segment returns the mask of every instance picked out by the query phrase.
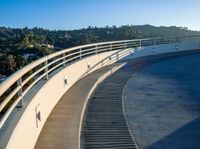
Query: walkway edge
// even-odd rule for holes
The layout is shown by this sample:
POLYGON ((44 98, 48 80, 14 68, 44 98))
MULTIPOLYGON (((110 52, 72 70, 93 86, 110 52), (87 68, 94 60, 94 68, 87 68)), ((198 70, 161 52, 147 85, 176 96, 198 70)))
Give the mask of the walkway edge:
POLYGON ((134 135, 129 126, 129 124, 127 118, 125 107, 125 89, 129 81, 134 75, 136 73, 133 73, 129 78, 124 87, 122 93, 122 98, 121 96, 122 100, 122 106, 123 112, 125 119, 128 129, 128 130, 131 135, 131 137, 137 148, 137 149, 141 149, 140 148, 138 145, 138 144, 134 138, 134 135))
POLYGON ((113 68, 107 72, 102 75, 101 76, 100 78, 96 80, 96 81, 90 90, 84 102, 84 103, 81 114, 79 128, 79 133, 78 137, 79 135, 78 141, 78 145, 79 147, 77 148, 81 149, 81 133, 83 121, 84 116, 88 101, 90 97, 99 84, 102 82, 108 77, 124 66, 126 63, 124 63, 120 65, 113 68))

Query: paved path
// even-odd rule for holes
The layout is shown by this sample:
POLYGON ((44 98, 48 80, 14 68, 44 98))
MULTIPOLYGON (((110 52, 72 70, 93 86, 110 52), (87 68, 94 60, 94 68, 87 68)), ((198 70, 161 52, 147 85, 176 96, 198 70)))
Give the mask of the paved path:
POLYGON ((137 143, 142 149, 200 149, 200 75, 200 54, 196 53, 196 54, 161 61, 146 67, 140 71, 136 72, 129 81, 125 89, 125 104, 128 121, 137 143))
POLYGON ((86 98, 89 92, 99 77, 113 68, 113 67, 121 65, 122 64, 112 64, 114 65, 107 66, 99 70, 98 70, 84 78, 77 83, 65 93, 61 99, 55 107, 47 120, 43 128, 35 147, 35 149, 78 149, 79 141, 78 143, 79 133, 79 127, 81 114, 83 105, 86 98))
POLYGON ((132 74, 134 72, 133 65, 126 65, 114 74, 108 78, 102 83, 99 86, 95 91, 89 100, 88 105, 86 112, 86 117, 84 122, 83 133, 82 131, 83 137, 83 148, 88 149, 106 149, 110 148, 121 149, 136 149, 136 145, 132 138, 130 133, 124 116, 122 104, 122 92, 125 85, 128 79, 132 74))
MULTIPOLYGON (((55 107, 51 113, 44 126, 37 142, 34 149, 78 149, 78 139, 79 135, 78 131, 79 131, 80 118, 84 102, 89 92, 96 81, 103 74, 107 72, 112 68, 122 64, 115 64, 102 68, 87 76, 74 85, 71 89, 66 92, 58 103, 55 107)), ((122 109, 121 104, 121 98, 120 98, 123 87, 131 74, 134 70, 140 68, 148 63, 143 63, 133 67, 132 69, 132 65, 126 65, 125 69, 123 69, 123 74, 118 74, 122 78, 120 83, 124 83, 117 89, 118 95, 118 99, 117 99, 120 104, 118 106, 120 114, 119 120, 123 123, 122 127, 124 127, 126 132, 126 137, 128 137, 132 147, 135 148, 135 146, 132 141, 132 139, 127 129, 122 109)), ((117 83, 117 77, 114 82, 117 83)), ((118 126, 115 124, 117 128, 118 126)), ((127 146, 128 148, 131 146, 127 146)))

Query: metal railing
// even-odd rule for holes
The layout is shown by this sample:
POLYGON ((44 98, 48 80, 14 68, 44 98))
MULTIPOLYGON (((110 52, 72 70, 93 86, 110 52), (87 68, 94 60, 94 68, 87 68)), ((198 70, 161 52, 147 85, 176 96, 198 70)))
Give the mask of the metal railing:
POLYGON ((169 37, 140 39, 130 40, 116 41, 99 43, 83 45, 70 48, 54 53, 42 58, 35 61, 24 67, 10 76, 10 77, 0 84, 0 123, 0 129, 4 123, 7 119, 12 111, 16 106, 21 107, 23 106, 23 98, 26 93, 38 82, 42 79, 48 80, 50 73, 59 68, 64 68, 73 62, 78 61, 86 57, 109 51, 119 50, 124 51, 127 49, 140 47, 156 45, 173 43, 177 43, 184 42, 198 38, 200 39, 200 36, 187 36, 183 37, 169 37))

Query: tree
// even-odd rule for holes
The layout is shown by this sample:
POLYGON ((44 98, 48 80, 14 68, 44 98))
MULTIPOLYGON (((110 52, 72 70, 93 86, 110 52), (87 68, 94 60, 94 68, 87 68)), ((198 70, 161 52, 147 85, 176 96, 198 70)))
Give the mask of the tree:
POLYGON ((17 67, 20 68, 26 65, 27 61, 23 56, 19 55, 17 55, 16 60, 17 67))
POLYGON ((45 56, 51 54, 51 50, 47 47, 41 47, 41 52, 43 56, 45 56))
POLYGON ((23 48, 27 48, 29 44, 29 38, 26 34, 23 38, 21 43, 23 48))
POLYGON ((14 58, 13 55, 8 55, 5 59, 4 64, 3 68, 4 66, 4 72, 1 74, 9 75, 14 72, 15 72, 16 68, 16 63, 14 58))

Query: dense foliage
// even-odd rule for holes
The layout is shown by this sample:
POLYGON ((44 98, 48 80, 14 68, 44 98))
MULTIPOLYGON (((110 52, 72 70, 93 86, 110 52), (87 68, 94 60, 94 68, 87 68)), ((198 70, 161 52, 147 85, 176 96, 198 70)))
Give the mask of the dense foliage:
POLYGON ((26 27, 22 29, 8 28, 4 27, 0 27, 0 76, 5 75, 7 76, 14 72, 21 67, 22 67, 34 60, 51 53, 62 49, 78 45, 106 41, 142 38, 153 37, 174 36, 191 35, 195 35, 200 34, 200 32, 188 30, 187 28, 177 27, 173 26, 169 27, 157 27, 149 25, 139 25, 133 26, 126 25, 128 26, 122 26, 118 27, 114 26, 110 27, 107 26, 102 28, 93 27, 89 26, 89 27, 85 29, 73 30, 65 31, 67 30, 49 30, 41 28, 36 27, 31 29, 26 27))

